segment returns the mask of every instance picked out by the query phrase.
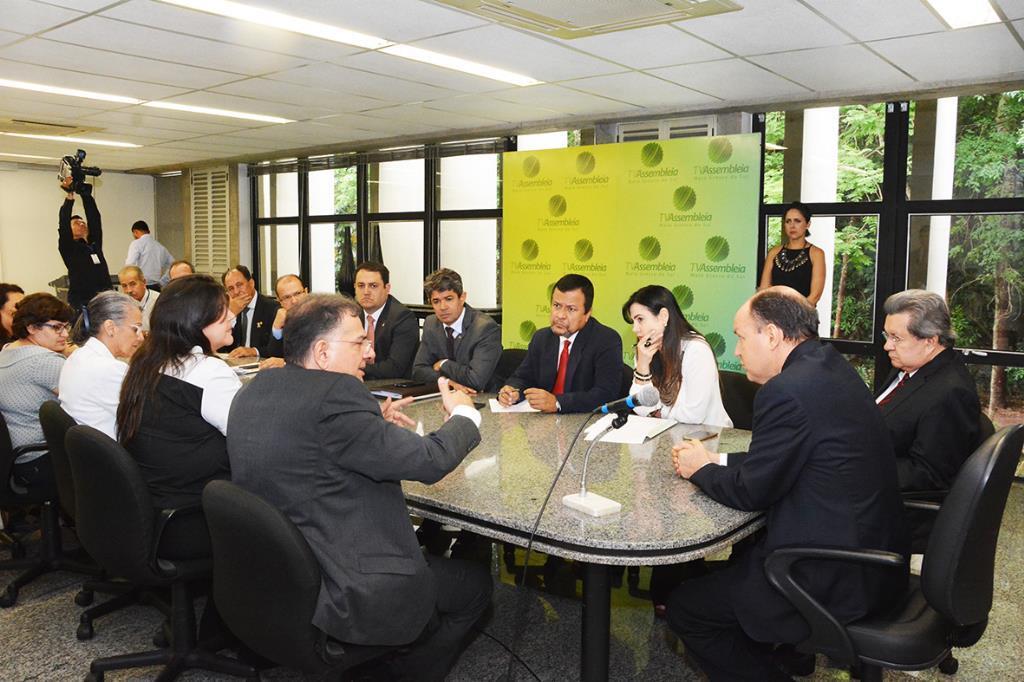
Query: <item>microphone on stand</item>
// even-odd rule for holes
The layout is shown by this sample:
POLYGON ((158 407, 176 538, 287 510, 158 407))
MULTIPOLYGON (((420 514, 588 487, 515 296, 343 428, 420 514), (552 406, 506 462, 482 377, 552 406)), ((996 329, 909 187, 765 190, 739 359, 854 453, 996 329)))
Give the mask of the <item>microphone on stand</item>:
POLYGON ((593 413, 616 414, 609 426, 600 431, 593 439, 585 453, 580 489, 579 493, 570 494, 563 497, 563 505, 592 516, 603 516, 619 512, 622 504, 595 493, 588 493, 586 487, 587 469, 591 452, 597 442, 609 431, 620 428, 626 424, 630 412, 636 407, 654 407, 660 402, 660 395, 652 385, 646 385, 634 395, 607 403, 595 409, 593 413))

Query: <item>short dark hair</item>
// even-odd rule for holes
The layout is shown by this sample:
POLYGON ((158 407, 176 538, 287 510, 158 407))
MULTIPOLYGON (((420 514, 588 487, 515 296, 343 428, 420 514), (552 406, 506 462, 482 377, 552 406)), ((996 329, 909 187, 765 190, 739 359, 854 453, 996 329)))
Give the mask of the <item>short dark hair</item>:
POLYGON ((302 365, 307 358, 315 342, 329 333, 337 327, 345 316, 352 316, 362 321, 363 317, 362 309, 354 299, 342 294, 312 294, 293 307, 288 313, 283 331, 284 345, 284 359, 291 364, 302 365))
POLYGON ((140 231, 145 233, 149 233, 150 229, 147 223, 143 220, 139 220, 132 224, 131 231, 140 231))
POLYGON ((247 282, 253 279, 250 271, 245 265, 238 264, 230 268, 223 273, 221 279, 224 285, 226 281, 226 276, 231 273, 229 272, 236 271, 240 273, 247 282))
POLYGON ((195 267, 190 261, 186 260, 175 260, 171 265, 168 270, 172 269, 179 265, 187 265, 191 273, 195 275, 195 267))
POLYGON ((70 217, 70 221, 73 221, 77 219, 86 222, 84 218, 82 218, 82 216, 78 214, 75 214, 70 217))
POLYGON ((11 283, 0 283, 0 307, 6 305, 10 293, 19 293, 24 294, 24 290, 18 285, 11 283))
MULTIPOLYGON (((794 201, 787 205, 782 215, 781 237, 783 246, 787 245, 787 239, 785 225, 785 217, 791 209, 799 212, 806 222, 810 223, 812 216, 812 212, 807 205, 799 201, 794 201)), ((809 236, 811 235, 809 227, 804 235, 809 236)))
POLYGON ((446 268, 440 268, 427 276, 423 284, 424 291, 428 304, 431 294, 436 291, 439 292, 451 291, 460 296, 464 293, 462 277, 456 271, 446 268))
POLYGON ((389 269, 381 263, 370 261, 363 261, 356 266, 356 274, 362 270, 379 273, 381 275, 384 285, 389 284, 390 276, 389 269))
POLYGON ((555 284, 555 288, 559 291, 565 293, 576 290, 581 290, 584 297, 584 312, 589 312, 592 306, 594 297, 594 286, 590 279, 585 276, 576 274, 567 274, 560 278, 555 284))
POLYGON ((52 320, 64 322, 70 322, 74 316, 74 312, 71 307, 51 294, 45 293, 34 293, 27 296, 17 303, 12 323, 12 336, 16 339, 25 339, 29 334, 29 327, 43 324, 52 320))
POLYGON ((759 327, 768 324, 773 324, 781 330, 785 339, 795 341, 801 341, 818 338, 818 326, 819 320, 816 308, 803 296, 792 290, 786 291, 779 287, 773 287, 759 292, 750 299, 750 310, 759 327))

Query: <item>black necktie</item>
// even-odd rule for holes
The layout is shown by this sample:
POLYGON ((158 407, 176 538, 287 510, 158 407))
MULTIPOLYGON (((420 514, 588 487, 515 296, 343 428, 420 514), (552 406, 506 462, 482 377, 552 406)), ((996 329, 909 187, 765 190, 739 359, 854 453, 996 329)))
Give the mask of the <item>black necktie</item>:
POLYGON ((450 361, 455 359, 454 334, 454 328, 445 326, 445 330, 447 335, 446 343, 447 351, 447 357, 450 361))
POLYGON ((242 309, 237 318, 236 328, 238 332, 239 339, 238 346, 241 347, 245 347, 249 345, 247 336, 248 316, 248 307, 242 309))

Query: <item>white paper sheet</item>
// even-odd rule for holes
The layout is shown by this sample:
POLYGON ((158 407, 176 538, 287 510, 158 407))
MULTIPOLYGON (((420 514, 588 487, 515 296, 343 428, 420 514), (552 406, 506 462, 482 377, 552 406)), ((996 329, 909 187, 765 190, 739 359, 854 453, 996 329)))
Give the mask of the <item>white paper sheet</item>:
MULTIPOLYGON (((672 420, 639 416, 631 414, 623 427, 605 433, 601 438, 601 442, 632 444, 640 444, 672 427, 676 422, 672 420)), ((585 440, 592 441, 603 430, 609 427, 616 416, 609 413, 588 428, 585 432, 585 440)))
POLYGON ((489 401, 490 412, 495 413, 526 413, 539 412, 539 410, 531 407, 528 401, 525 400, 509 407, 506 407, 500 404, 497 399, 491 398, 489 401))

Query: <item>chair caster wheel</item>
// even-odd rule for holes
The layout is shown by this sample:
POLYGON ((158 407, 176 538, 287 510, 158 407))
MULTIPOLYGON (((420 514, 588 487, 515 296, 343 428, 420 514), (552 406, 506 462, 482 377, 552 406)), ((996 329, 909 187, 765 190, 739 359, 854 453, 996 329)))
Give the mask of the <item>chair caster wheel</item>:
POLYGON ((947 675, 953 675, 958 671, 959 663, 957 659, 951 655, 949 655, 941 662, 938 667, 941 672, 947 675))
POLYGON ((94 635, 94 629, 91 621, 83 621, 79 625, 76 631, 76 638, 81 641, 92 639, 94 635))
POLYGON ((9 585, 0 597, 0 608, 7 608, 11 607, 15 604, 18 594, 18 590, 9 585))
POLYGON ((88 590, 83 588, 80 592, 76 594, 74 600, 77 605, 83 607, 88 606, 94 602, 94 594, 92 590, 88 590))

